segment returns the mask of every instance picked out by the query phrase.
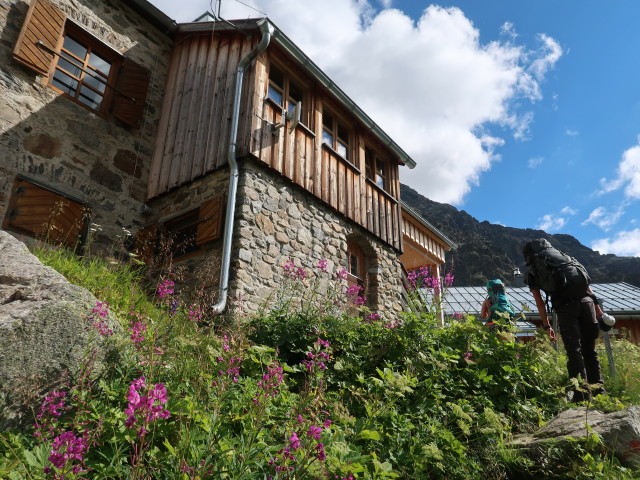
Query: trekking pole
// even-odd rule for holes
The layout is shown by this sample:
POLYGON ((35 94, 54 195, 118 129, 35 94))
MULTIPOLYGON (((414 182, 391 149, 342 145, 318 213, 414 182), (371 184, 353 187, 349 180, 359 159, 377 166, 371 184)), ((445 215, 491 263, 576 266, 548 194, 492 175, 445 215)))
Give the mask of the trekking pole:
POLYGON ((555 333, 556 331, 556 340, 553 344, 554 349, 558 352, 558 322, 557 315, 555 311, 555 310, 549 308, 547 303, 548 317, 551 315, 552 321, 552 327, 554 331, 555 333))
MULTIPOLYGON (((611 378, 614 378, 616 375, 616 371, 613 353, 610 336, 610 332, 615 332, 615 330, 608 331, 602 331, 602 335, 609 366, 609 373, 611 378)), ((600 301, 600 306, 604 314, 604 305, 602 301, 600 301)))
POLYGON ((603 332, 603 339, 608 360, 609 368, 609 372, 612 379, 616 376, 616 370, 615 366, 614 359, 610 337, 609 332, 603 332))

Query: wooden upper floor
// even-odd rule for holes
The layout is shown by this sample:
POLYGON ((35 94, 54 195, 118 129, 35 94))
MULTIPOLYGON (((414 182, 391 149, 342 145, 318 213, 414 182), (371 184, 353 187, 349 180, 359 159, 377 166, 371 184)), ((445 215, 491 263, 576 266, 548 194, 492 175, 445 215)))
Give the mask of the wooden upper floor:
MULTIPOLYGON (((374 122, 280 31, 275 29, 267 48, 246 71, 242 89, 236 147, 237 158, 252 158, 263 163, 366 229, 397 250, 402 250, 402 228, 398 166, 409 164, 412 168, 413 162, 374 122)), ((236 74, 239 63, 263 38, 255 21, 235 22, 237 29, 220 22, 185 24, 180 26, 176 34, 155 151, 149 179, 148 198, 152 198, 226 165, 231 141, 230 134, 236 74)))

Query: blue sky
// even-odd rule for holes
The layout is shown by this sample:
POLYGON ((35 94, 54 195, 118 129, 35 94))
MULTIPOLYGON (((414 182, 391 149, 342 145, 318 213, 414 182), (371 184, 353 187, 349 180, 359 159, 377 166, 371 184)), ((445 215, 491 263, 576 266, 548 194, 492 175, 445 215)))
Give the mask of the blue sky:
MULTIPOLYGON (((640 60, 640 30, 636 27, 640 3, 634 0, 603 2, 571 0, 474 0, 433 3, 407 0, 242 0, 221 0, 221 17, 228 19, 267 16, 299 46, 401 146, 418 162, 417 169, 401 173, 401 180, 429 198, 454 205, 479 219, 512 227, 541 228, 550 233, 570 233, 587 246, 605 253, 640 256, 640 60)), ((217 11, 219 2, 204 0, 152 0, 163 12, 179 22, 191 21, 206 10, 217 11)))

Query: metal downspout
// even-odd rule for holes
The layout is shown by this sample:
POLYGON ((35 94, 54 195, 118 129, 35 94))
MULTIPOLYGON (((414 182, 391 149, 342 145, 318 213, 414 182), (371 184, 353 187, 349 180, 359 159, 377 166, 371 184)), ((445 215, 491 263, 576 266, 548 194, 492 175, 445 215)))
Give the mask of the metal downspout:
POLYGON ((257 22, 260 29, 262 37, 258 46, 243 58, 238 65, 235 86, 234 100, 232 112, 228 157, 228 162, 230 169, 230 176, 223 241, 222 256, 218 297, 218 303, 213 306, 214 313, 222 313, 226 307, 227 302, 234 218, 239 173, 236 155, 236 146, 242 86, 245 71, 249 64, 261 53, 266 49, 269 44, 273 30, 273 25, 265 18, 257 22))

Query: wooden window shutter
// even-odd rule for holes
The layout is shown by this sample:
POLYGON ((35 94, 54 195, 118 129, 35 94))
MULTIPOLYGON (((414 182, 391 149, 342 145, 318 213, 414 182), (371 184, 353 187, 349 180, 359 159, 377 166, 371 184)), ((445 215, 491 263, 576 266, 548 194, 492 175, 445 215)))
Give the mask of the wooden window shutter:
POLYGON ((199 222, 197 228, 197 239, 196 243, 200 245, 216 239, 220 237, 220 233, 222 221, 222 216, 223 196, 221 195, 214 198, 201 206, 199 214, 199 222))
POLYGON ((37 45, 40 40, 46 47, 55 51, 63 32, 66 17, 62 12, 45 0, 32 0, 24 23, 13 51, 13 58, 18 62, 24 65, 37 73, 44 75, 48 74, 54 55, 37 45))
POLYGON ((15 183, 8 211, 4 222, 3 227, 33 236, 42 238, 53 243, 61 243, 70 247, 76 246, 85 228, 85 211, 87 207, 80 203, 19 178, 15 183))
POLYGON ((146 98, 150 77, 150 71, 130 59, 125 58, 120 70, 118 77, 114 101, 113 112, 113 116, 131 127, 138 128, 143 117, 146 98))
POLYGON ((134 253, 138 256, 140 260, 146 263, 150 260, 155 252, 158 235, 159 225, 155 223, 139 230, 135 238, 134 253))

